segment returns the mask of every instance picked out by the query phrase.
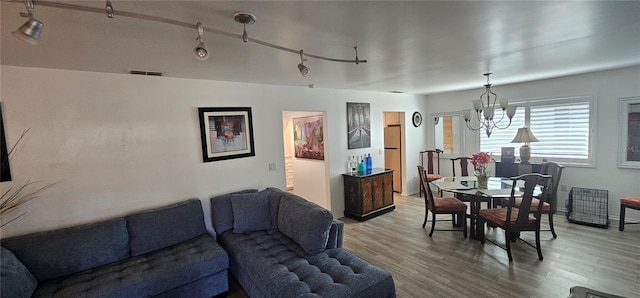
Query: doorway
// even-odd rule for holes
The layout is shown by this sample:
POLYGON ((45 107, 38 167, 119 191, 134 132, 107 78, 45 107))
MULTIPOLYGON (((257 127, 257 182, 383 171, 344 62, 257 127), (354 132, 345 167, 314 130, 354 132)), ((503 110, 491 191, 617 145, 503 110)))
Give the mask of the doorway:
POLYGON ((331 210, 329 183, 328 159, 325 142, 328 140, 326 126, 326 112, 320 111, 282 111, 285 170, 285 176, 287 191, 296 194, 325 208, 331 210), (305 152, 300 152, 300 148, 304 148, 305 152), (296 155, 296 146, 299 150, 296 155))
POLYGON ((384 112, 384 140, 385 162, 385 168, 393 170, 393 191, 401 194, 405 183, 404 174, 404 158, 405 154, 404 143, 404 112, 384 112))

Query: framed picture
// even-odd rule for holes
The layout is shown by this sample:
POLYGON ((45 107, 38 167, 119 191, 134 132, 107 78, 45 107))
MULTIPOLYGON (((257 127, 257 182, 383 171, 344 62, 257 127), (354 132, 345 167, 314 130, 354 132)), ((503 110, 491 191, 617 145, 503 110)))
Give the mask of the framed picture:
POLYGON ((620 114, 619 121, 619 142, 618 163, 618 167, 629 168, 640 168, 640 97, 629 97, 627 98, 620 98, 619 103, 620 114))
POLYGON ((252 122, 251 107, 202 107, 198 108, 200 121, 201 138, 203 155, 204 162, 214 161, 245 157, 255 156, 252 122))
POLYGON ((300 118, 293 118, 294 135, 295 157, 298 158, 302 158, 324 160, 324 147, 323 124, 323 118, 322 114, 317 116, 312 116, 300 118))
POLYGON ((347 125, 348 129, 347 133, 348 137, 348 149, 367 148, 371 147, 370 110, 370 103, 347 103, 347 125))
POLYGON ((514 151, 515 153, 515 147, 501 147, 501 162, 505 162, 512 163, 515 161, 515 156, 514 151))
POLYGON ((0 102, 0 155, 1 177, 0 181, 11 181, 12 179, 11 174, 9 153, 6 141, 5 134, 3 119, 2 110, 2 102, 0 102))

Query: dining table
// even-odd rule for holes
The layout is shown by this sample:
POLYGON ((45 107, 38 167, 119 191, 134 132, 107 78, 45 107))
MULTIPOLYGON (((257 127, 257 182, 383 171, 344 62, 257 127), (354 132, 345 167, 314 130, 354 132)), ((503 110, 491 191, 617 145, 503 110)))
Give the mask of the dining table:
MULTIPOLYGON (((499 200, 511 197, 512 181, 509 177, 489 177, 487 187, 482 189, 478 188, 478 183, 475 176, 459 176, 457 177, 444 177, 431 182, 439 189, 444 192, 448 192, 453 193, 455 197, 464 202, 468 202, 470 206, 470 214, 466 215, 470 219, 469 238, 477 240, 481 239, 482 228, 478 223, 478 214, 482 203, 487 203, 487 208, 496 207, 499 200)), ((516 189, 514 196, 517 197, 523 194, 516 189)))

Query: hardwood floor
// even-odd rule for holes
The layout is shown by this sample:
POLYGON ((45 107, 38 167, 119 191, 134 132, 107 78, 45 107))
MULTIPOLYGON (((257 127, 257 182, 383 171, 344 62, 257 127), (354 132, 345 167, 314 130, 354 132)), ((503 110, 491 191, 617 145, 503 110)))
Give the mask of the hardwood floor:
MULTIPOLYGON (((396 210, 361 223, 348 218, 339 219, 345 222, 344 247, 373 264, 390 272, 395 278, 397 297, 567 297, 571 286, 583 286, 609 293, 629 297, 640 297, 640 225, 629 225, 623 233, 617 230, 617 221, 611 221, 609 230, 568 223, 562 214, 556 214, 554 222, 558 238, 553 239, 550 232, 541 232, 541 243, 544 260, 539 262, 535 249, 519 241, 512 245, 514 261, 510 264, 504 250, 489 242, 482 245, 479 241, 463 238, 462 232, 435 231, 432 238, 428 237, 429 222, 424 230, 421 226, 424 218, 424 200, 417 196, 396 196, 396 210)), ((504 244, 504 235, 501 229, 487 228, 487 237, 504 244)), ((534 243, 534 233, 523 233, 522 238, 534 243)), ((436 228, 450 228, 451 222, 438 222, 436 228)), ((543 221, 543 229, 548 228, 546 215, 543 221)))

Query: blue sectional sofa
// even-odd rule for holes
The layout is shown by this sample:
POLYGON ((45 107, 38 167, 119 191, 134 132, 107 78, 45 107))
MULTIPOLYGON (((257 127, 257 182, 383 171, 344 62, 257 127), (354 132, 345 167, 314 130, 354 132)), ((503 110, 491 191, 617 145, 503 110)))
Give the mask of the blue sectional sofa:
POLYGON ((163 207, 139 212, 124 217, 57 230, 35 233, 1 240, 1 297, 209 297, 228 291, 228 254, 205 229, 204 218, 201 202, 196 198, 163 207))
POLYGON ((392 276, 385 271, 364 261, 342 247, 343 223, 333 219, 331 212, 298 196, 273 188, 268 188, 262 191, 252 190, 218 196, 211 198, 212 221, 219 243, 229 252, 230 264, 230 271, 251 298, 270 297, 364 297, 368 298, 385 297, 395 297, 395 286, 392 276))

